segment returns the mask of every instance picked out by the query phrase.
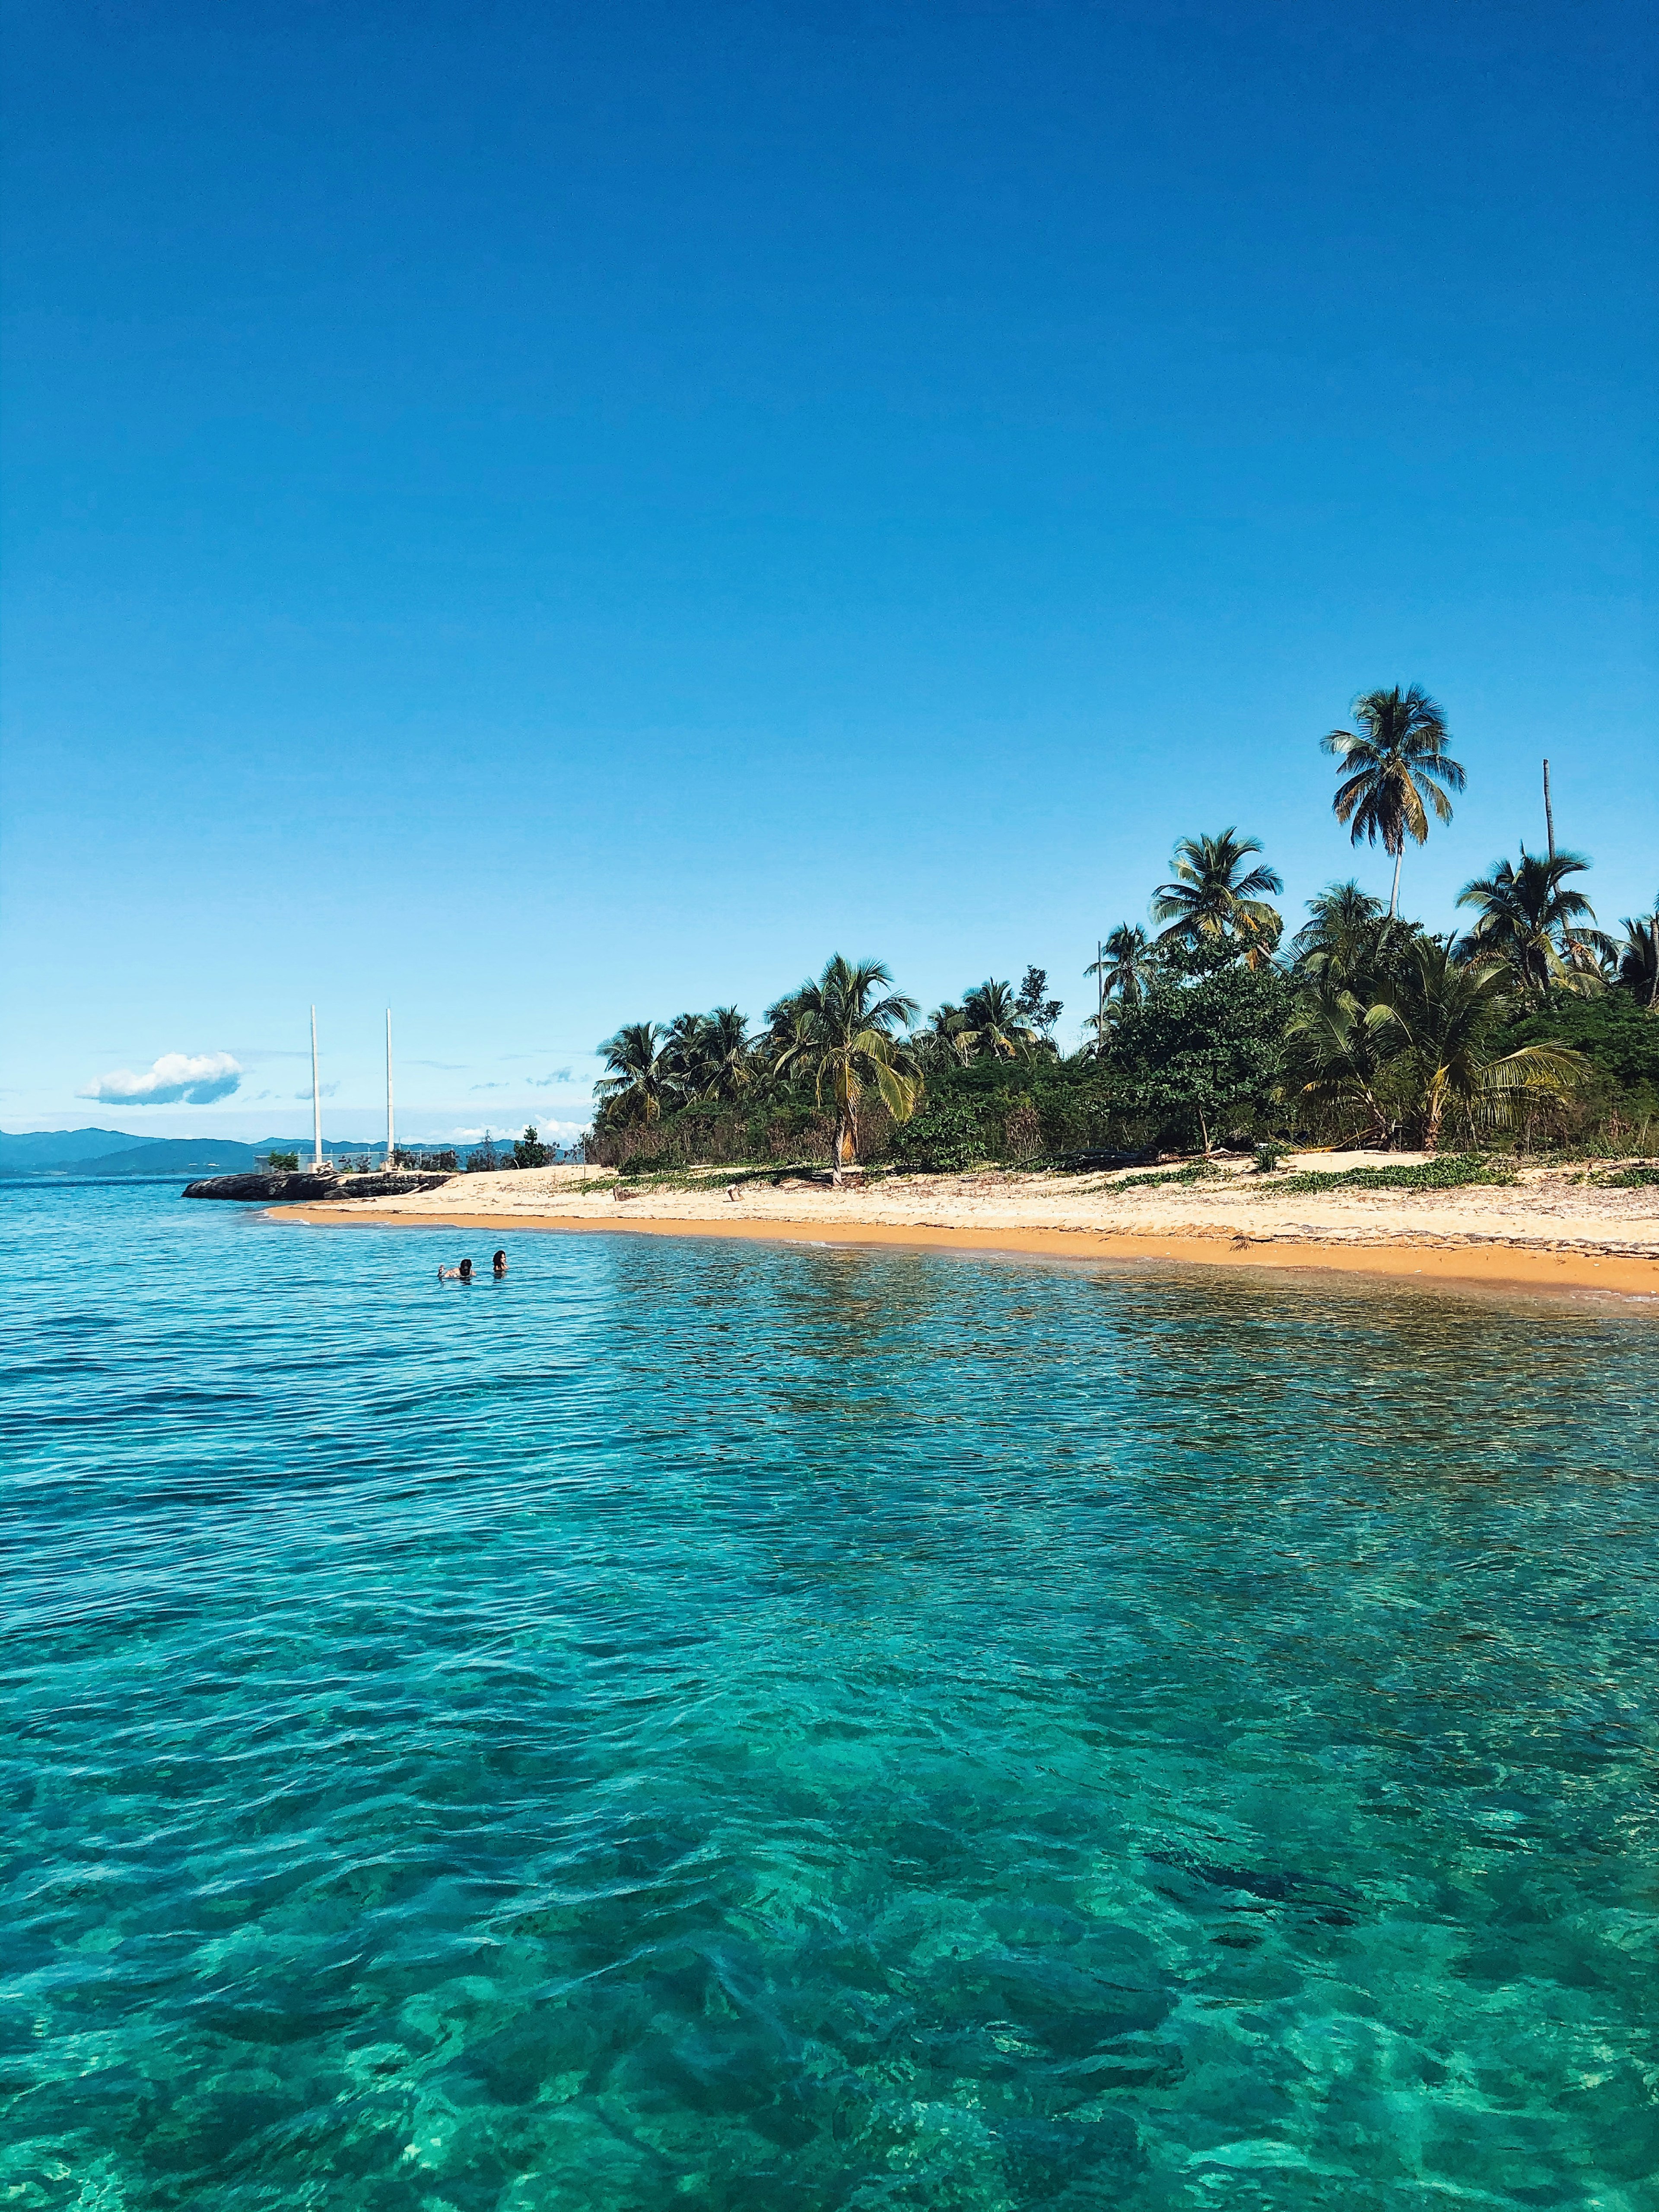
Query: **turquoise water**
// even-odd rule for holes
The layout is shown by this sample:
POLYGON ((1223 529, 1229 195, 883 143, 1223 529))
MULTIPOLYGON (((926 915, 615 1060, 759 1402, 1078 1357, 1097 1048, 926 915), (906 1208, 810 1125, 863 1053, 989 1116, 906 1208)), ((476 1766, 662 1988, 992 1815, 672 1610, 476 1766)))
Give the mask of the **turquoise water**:
POLYGON ((1659 1328, 1652 1315, 918 1255, 616 1237, 514 1237, 507 1282, 438 1285, 436 1261, 491 1241, 447 1232, 306 1231, 145 1186, 0 1194, 14 1259, 5 1397, 3 2206, 96 2212, 1164 2212, 1164 2208, 1649 2207, 1659 2202, 1655 1923, 1659 1898, 1659 1328))

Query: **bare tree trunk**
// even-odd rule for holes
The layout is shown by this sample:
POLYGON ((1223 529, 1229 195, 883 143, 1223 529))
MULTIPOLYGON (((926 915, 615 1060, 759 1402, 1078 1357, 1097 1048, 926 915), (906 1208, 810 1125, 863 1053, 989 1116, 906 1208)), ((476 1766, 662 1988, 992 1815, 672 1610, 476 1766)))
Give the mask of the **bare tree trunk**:
POLYGON ((1389 913, 1389 920, 1397 918, 1398 893, 1401 863, 1403 857, 1403 840, 1395 853, 1395 865, 1389 913))

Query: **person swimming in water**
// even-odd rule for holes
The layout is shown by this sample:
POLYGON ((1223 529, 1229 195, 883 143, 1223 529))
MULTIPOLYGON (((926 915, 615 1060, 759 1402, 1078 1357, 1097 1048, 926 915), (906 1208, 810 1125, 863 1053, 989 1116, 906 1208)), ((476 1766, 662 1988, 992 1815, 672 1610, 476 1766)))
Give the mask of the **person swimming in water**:
POLYGON ((473 1279, 473 1264, 470 1258, 464 1258, 453 1269, 446 1269, 441 1266, 438 1273, 440 1280, 451 1279, 470 1284, 473 1279))
POLYGON ((507 1259, 504 1250, 499 1249, 493 1255, 492 1262, 493 1273, 496 1279, 504 1277, 507 1271, 507 1259))

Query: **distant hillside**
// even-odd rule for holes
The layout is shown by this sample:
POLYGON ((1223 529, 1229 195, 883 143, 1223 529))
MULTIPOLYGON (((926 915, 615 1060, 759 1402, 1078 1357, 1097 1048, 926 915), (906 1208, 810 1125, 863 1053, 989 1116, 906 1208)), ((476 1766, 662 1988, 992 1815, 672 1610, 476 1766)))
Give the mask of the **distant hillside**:
POLYGON ((0 1132, 0 1175, 87 1160, 128 1150, 149 1141, 130 1133, 94 1127, 74 1130, 11 1133, 0 1132))
POLYGON ((56 1164, 73 1174, 107 1176, 191 1176, 252 1170, 256 1164, 253 1146, 223 1139, 190 1138, 142 1141, 124 1152, 78 1161, 56 1164))
MULTIPOLYGON (((88 1128, 76 1131, 0 1133, 0 1177, 55 1174, 107 1176, 180 1175, 185 1177, 252 1170, 258 1159, 274 1151, 297 1154, 303 1167, 313 1156, 310 1135, 264 1139, 252 1146, 226 1138, 201 1137, 145 1139, 128 1133, 88 1128)), ((324 1140, 325 1157, 382 1159, 385 1142, 335 1139, 324 1140)), ((496 1152, 511 1164, 511 1135, 494 1139, 496 1152)), ((462 1162, 483 1146, 462 1145, 454 1148, 462 1162)), ((410 1148, 417 1152, 441 1149, 437 1144, 415 1142, 410 1148)))

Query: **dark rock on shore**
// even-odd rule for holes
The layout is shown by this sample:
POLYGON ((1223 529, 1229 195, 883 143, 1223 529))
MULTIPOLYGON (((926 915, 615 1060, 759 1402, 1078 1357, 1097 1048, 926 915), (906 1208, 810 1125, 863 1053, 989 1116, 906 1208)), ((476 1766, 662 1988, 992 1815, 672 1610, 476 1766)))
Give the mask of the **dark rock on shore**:
POLYGON ((251 1201, 296 1201, 402 1195, 439 1188, 453 1179, 448 1173, 392 1172, 346 1176, 311 1173, 240 1173, 209 1177, 188 1183, 182 1194, 187 1198, 251 1201))

